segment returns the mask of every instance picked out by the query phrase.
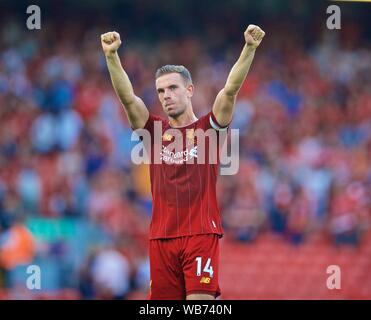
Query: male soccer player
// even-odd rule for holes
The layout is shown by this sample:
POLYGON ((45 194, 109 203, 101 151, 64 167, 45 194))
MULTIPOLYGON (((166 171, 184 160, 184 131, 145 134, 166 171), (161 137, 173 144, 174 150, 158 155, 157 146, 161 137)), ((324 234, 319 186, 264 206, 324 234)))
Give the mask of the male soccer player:
MULTIPOLYGON (((204 163, 197 163, 197 144, 194 144, 194 130, 226 130, 232 119, 236 98, 250 68, 256 49, 260 44, 265 34, 261 28, 255 25, 249 25, 244 33, 245 43, 239 58, 232 68, 223 89, 218 93, 211 111, 206 115, 198 119, 194 114, 191 100, 194 89, 190 73, 184 66, 167 65, 158 69, 155 76, 156 90, 167 119, 150 114, 142 100, 136 96, 128 76, 122 67, 117 51, 121 44, 120 35, 116 32, 109 32, 101 35, 101 42, 113 86, 124 108, 132 129, 146 129, 154 137, 156 123, 161 125, 161 141, 152 141, 152 146, 160 144, 161 163, 150 163, 151 188, 153 200, 153 210, 150 231, 149 253, 150 257, 150 299, 176 299, 199 300, 214 299, 221 294, 218 283, 219 239, 223 233, 216 195, 216 183, 218 164, 204 163), (186 141, 181 152, 173 152, 168 148, 175 138, 167 129, 177 129, 186 141), (188 149, 190 140, 194 148, 188 149)), ((151 148, 151 161, 156 156, 151 148)))

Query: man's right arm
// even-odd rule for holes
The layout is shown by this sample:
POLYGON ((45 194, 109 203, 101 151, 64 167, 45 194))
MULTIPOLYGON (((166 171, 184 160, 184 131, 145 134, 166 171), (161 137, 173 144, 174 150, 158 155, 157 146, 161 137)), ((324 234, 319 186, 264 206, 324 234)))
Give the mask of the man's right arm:
POLYGON ((129 78, 122 66, 117 51, 121 44, 120 35, 116 32, 109 32, 101 35, 101 42, 113 86, 115 91, 123 106, 130 124, 133 129, 145 128, 144 127, 149 117, 149 112, 141 98, 136 96, 129 78))

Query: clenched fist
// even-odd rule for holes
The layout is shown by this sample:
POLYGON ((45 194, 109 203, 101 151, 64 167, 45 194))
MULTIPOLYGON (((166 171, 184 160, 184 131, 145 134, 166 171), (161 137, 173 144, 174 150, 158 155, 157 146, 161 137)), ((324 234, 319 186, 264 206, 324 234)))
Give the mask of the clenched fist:
POLYGON ((265 35, 265 32, 259 27, 255 25, 249 25, 244 33, 245 41, 246 41, 246 45, 250 46, 254 48, 257 48, 260 44, 262 40, 265 35))
POLYGON ((121 44, 120 34, 114 31, 115 32, 108 32, 104 34, 101 35, 101 42, 103 50, 105 54, 115 53, 117 51, 121 44))

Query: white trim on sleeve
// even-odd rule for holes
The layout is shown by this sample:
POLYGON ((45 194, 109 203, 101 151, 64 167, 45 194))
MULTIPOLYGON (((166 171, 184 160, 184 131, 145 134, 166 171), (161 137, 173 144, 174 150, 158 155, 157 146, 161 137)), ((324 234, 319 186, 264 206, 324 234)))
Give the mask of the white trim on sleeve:
POLYGON ((209 119, 211 127, 216 130, 219 131, 225 131, 229 128, 227 127, 229 126, 222 128, 216 124, 213 120, 211 114, 209 118, 209 119))

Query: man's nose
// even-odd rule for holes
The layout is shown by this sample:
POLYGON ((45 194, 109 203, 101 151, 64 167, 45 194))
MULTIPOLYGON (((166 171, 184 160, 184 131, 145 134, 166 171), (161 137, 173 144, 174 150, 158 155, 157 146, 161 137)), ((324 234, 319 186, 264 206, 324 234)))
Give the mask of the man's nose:
POLYGON ((165 88, 164 95, 164 99, 166 100, 170 98, 170 90, 166 89, 165 88))

